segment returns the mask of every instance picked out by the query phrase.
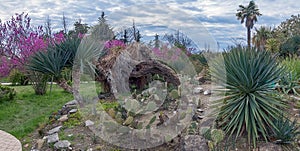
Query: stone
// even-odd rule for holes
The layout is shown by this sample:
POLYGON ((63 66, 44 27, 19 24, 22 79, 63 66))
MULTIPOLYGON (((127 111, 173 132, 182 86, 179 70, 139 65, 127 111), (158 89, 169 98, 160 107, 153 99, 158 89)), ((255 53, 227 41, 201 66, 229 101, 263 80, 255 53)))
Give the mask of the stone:
POLYGON ((68 102, 64 105, 67 106, 77 105, 78 103, 78 101, 77 100, 73 100, 68 102))
POLYGON ((38 139, 36 143, 37 143, 37 148, 35 149, 40 150, 42 149, 40 148, 42 148, 45 141, 44 139, 38 139))
POLYGON ((128 111, 130 111, 134 113, 138 111, 140 108, 140 103, 135 99, 126 99, 125 102, 124 108, 128 111))
POLYGON ((202 109, 196 109, 198 110, 196 111, 201 113, 205 111, 202 109))
POLYGON ((57 149, 65 149, 70 147, 71 143, 67 140, 62 140, 57 142, 54 144, 54 147, 57 149))
POLYGON ((63 122, 67 121, 68 120, 68 116, 66 115, 62 115, 58 120, 58 121, 63 122))
POLYGON ((196 87, 195 89, 194 87, 193 94, 201 94, 199 93, 203 92, 203 88, 201 87, 196 87))
POLYGON ((68 112, 71 114, 75 113, 79 110, 77 109, 72 109, 68 112))
POLYGON ((184 150, 187 151, 205 151, 209 150, 208 146, 204 138, 201 137, 203 136, 197 135, 188 135, 184 137, 184 150))
POLYGON ((48 131, 47 134, 50 134, 48 135, 59 132, 62 127, 63 126, 58 126, 48 131))
POLYGON ((127 125, 129 125, 133 122, 134 118, 131 116, 127 117, 128 118, 124 121, 123 125, 129 126, 127 125))
POLYGON ((59 138, 58 133, 56 133, 46 136, 47 140, 47 143, 53 143, 59 141, 59 138))
POLYGON ((94 149, 90 148, 85 151, 94 151, 92 150, 94 149))
POLYGON ((211 90, 206 90, 206 92, 205 90, 203 94, 206 95, 211 95, 212 91, 211 93, 211 90))
POLYGON ((94 122, 90 120, 86 120, 88 121, 85 121, 85 125, 86 127, 94 125, 94 122))

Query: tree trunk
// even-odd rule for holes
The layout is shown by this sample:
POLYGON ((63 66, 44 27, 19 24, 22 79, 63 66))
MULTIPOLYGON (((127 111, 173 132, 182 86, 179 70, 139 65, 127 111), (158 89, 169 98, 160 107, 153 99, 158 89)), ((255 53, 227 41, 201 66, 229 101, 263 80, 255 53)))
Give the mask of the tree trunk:
POLYGON ((58 85, 66 91, 66 92, 73 93, 73 90, 71 86, 66 83, 68 82, 64 79, 62 78, 58 80, 58 85))
POLYGON ((80 93, 79 95, 80 81, 80 69, 78 68, 73 68, 72 74, 73 80, 73 92, 75 99, 76 100, 80 102, 81 100, 80 93))
POLYGON ((249 27, 247 27, 247 40, 248 48, 251 48, 251 28, 249 27))

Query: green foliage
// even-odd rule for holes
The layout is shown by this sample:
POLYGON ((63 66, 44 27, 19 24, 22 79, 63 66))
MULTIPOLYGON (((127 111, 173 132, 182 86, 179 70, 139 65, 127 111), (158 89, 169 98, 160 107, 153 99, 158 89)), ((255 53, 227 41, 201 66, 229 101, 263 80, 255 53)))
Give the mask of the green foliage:
POLYGON ((299 83, 300 73, 300 60, 296 58, 285 58, 281 63, 281 68, 285 68, 285 72, 283 72, 281 78, 279 82, 279 88, 286 94, 293 93, 299 95, 297 91, 300 87, 299 83))
POLYGON ((197 73, 200 73, 203 69, 204 65, 206 68, 208 65, 208 63, 205 57, 202 53, 197 53, 199 54, 191 54, 191 56, 189 57, 191 61, 194 66, 195 69, 197 73))
POLYGON ((178 91, 175 89, 174 89, 169 93, 169 97, 174 100, 180 98, 178 91))
POLYGON ((279 64, 284 68, 286 68, 287 72, 291 72, 297 76, 299 79, 300 77, 300 60, 298 58, 294 57, 290 58, 286 58, 279 64))
POLYGON ((295 73, 291 72, 285 72, 281 78, 279 82, 279 87, 283 92, 284 94, 288 94, 292 93, 298 95, 300 94, 297 92, 300 87, 299 82, 299 78, 295 73))
POLYGON ((63 125, 69 128, 76 126, 78 126, 82 124, 82 116, 80 112, 78 110, 76 113, 72 114, 71 113, 67 121, 63 123, 63 125))
POLYGON ((300 133, 299 129, 299 125, 297 125, 297 120, 291 121, 287 118, 282 115, 281 118, 275 120, 274 125, 276 127, 272 128, 271 138, 275 140, 274 142, 278 144, 283 144, 281 145, 288 144, 293 144, 297 138, 297 137, 300 133))
POLYGON ((16 95, 16 91, 12 88, 5 86, 0 85, 0 102, 5 101, 9 101, 13 100, 16 95))
POLYGON ((113 109, 118 107, 119 105, 119 103, 117 102, 105 102, 101 103, 101 104, 104 110, 106 110, 106 111, 112 108, 113 109))
POLYGON ((28 77, 24 75, 24 74, 19 71, 15 69, 11 71, 9 76, 9 80, 12 84, 13 85, 27 85, 29 80, 28 81, 28 77))
POLYGON ((280 46, 280 50, 279 52, 281 56, 285 57, 294 55, 298 55, 299 53, 298 51, 300 47, 300 36, 297 35, 297 36, 292 37, 288 39, 287 40, 286 42, 281 45, 280 46))
POLYGON ((283 101, 277 98, 274 94, 274 85, 279 79, 282 72, 274 58, 266 51, 256 51, 252 49, 238 48, 233 48, 230 52, 225 52, 222 59, 217 60, 213 65, 212 72, 213 77, 221 82, 222 87, 220 90, 224 96, 222 99, 215 101, 214 107, 217 118, 218 126, 222 128, 227 135, 231 136, 236 133, 236 138, 242 134, 242 132, 246 132, 248 137, 248 143, 252 142, 255 147, 260 134, 267 141, 267 128, 274 126, 273 119, 277 119, 282 110, 285 106, 283 101))

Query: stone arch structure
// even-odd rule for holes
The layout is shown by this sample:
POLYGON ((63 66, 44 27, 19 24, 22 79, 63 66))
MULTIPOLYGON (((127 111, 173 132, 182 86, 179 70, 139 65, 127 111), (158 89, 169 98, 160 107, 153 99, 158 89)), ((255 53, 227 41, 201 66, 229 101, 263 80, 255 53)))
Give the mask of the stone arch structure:
POLYGON ((99 73, 95 79, 103 84, 105 93, 109 93, 115 97, 118 94, 131 91, 129 86, 133 81, 141 89, 150 81, 146 80, 153 74, 157 74, 163 77, 165 81, 172 84, 176 86, 180 85, 180 81, 175 71, 167 65, 153 58, 152 50, 145 46, 139 43, 133 43, 128 46, 123 50, 119 50, 112 52, 108 52, 105 56, 98 60, 98 62, 96 66, 99 73), (131 81, 128 80, 131 79, 131 81))

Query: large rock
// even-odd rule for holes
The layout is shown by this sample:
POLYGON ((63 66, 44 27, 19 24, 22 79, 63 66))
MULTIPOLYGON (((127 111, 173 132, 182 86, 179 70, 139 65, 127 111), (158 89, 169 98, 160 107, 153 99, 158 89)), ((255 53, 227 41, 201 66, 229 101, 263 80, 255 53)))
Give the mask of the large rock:
POLYGON ((74 106, 78 105, 78 101, 77 100, 73 100, 68 102, 64 105, 67 107, 74 106))
POLYGON ((46 136, 47 142, 48 143, 53 143, 59 141, 59 138, 58 133, 56 133, 46 136))
POLYGON ((85 121, 85 125, 86 127, 94 125, 94 122, 90 120, 86 120, 88 121, 85 121))
POLYGON ((59 132, 62 127, 63 126, 58 126, 48 131, 47 134, 50 134, 48 135, 59 132))
POLYGON ((45 141, 44 139, 38 139, 37 142, 37 147, 36 145, 37 149, 36 147, 37 150, 41 150, 41 148, 42 148, 45 141))
POLYGON ((61 116, 58 120, 58 121, 63 122, 67 121, 68 120, 68 116, 66 115, 61 116))
POLYGON ((54 147, 57 149, 65 149, 70 147, 71 143, 67 140, 61 140, 63 141, 59 141, 54 144, 54 147))
POLYGON ((184 137, 184 150, 187 151, 209 151, 208 146, 204 138, 201 137, 203 136, 197 135, 188 135, 184 137))

